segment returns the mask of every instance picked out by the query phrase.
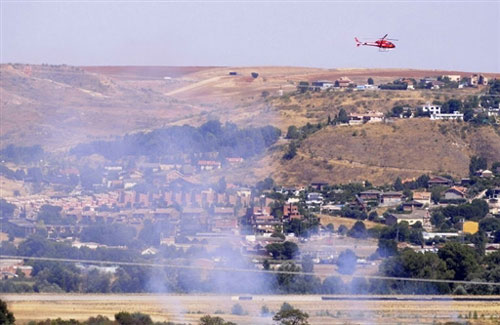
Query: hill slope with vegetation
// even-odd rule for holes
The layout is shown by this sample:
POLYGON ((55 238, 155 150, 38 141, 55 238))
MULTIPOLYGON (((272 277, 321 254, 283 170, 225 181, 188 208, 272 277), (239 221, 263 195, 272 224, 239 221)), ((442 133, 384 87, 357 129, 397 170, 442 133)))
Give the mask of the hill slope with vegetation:
POLYGON ((343 126, 331 126, 325 127, 301 141, 295 156, 291 160, 282 159, 277 152, 274 157, 275 164, 269 170, 275 179, 288 184, 305 184, 312 181, 320 180, 332 183, 368 180, 379 184, 390 182, 399 176, 403 178, 413 178, 423 174, 447 174, 457 177, 467 177, 470 158, 476 156, 486 157, 489 162, 500 160, 500 133, 497 127, 487 126, 478 127, 462 122, 439 122, 426 119, 407 119, 391 123, 367 124, 353 127, 343 126))

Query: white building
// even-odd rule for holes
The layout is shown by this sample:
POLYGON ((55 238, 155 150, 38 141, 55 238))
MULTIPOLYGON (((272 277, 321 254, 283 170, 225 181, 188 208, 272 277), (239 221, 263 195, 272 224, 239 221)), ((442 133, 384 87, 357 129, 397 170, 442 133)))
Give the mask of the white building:
POLYGON ((307 194, 306 204, 310 205, 313 204, 322 204, 323 202, 323 197, 320 193, 312 192, 307 194))
POLYGON ((422 106, 422 111, 425 112, 429 112, 431 116, 434 114, 441 114, 441 106, 439 105, 432 105, 429 103, 425 104, 427 105, 422 106))
POLYGON ((319 88, 320 90, 324 90, 335 87, 334 86, 334 82, 327 80, 320 80, 316 81, 313 81, 311 84, 313 88, 319 88))
POLYGON ((372 123, 383 122, 384 116, 383 112, 370 111, 366 113, 353 113, 349 114, 349 125, 359 125, 365 123, 372 123))
POLYGON ((447 113, 431 114, 430 120, 463 120, 464 116, 464 114, 457 111, 454 111, 454 113, 447 113))

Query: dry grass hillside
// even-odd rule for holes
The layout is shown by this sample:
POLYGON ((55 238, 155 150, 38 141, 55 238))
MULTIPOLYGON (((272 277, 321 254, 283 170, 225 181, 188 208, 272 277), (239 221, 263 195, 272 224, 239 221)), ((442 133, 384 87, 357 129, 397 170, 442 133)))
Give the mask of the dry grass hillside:
POLYGON ((344 183, 367 180, 377 184, 392 183, 398 176, 404 179, 417 177, 423 174, 448 174, 458 177, 466 177, 468 173, 468 166, 471 156, 478 155, 486 157, 489 162, 500 161, 500 131, 492 127, 474 127, 467 123, 431 121, 427 119, 408 119, 385 124, 367 124, 359 126, 329 126, 310 136, 302 142, 297 154, 292 160, 288 161, 282 159, 286 144, 285 139, 277 145, 265 156, 234 171, 229 177, 235 181, 242 180, 250 182, 271 176, 279 183, 292 185, 301 184, 305 185, 313 181, 325 181, 331 183, 344 183))
POLYGON ((303 94, 292 93, 281 97, 273 97, 268 100, 269 104, 279 109, 284 119, 295 123, 295 125, 301 125, 307 122, 314 122, 325 121, 329 115, 333 118, 342 107, 349 113, 354 112, 360 113, 368 111, 377 111, 386 112, 391 110, 395 106, 405 106, 414 107, 435 101, 439 101, 443 102, 453 98, 456 99, 465 99, 467 96, 476 95, 484 89, 468 88, 470 89, 447 89, 438 91, 430 90, 402 91, 345 91, 341 92, 337 91, 325 92, 307 92, 303 94))
POLYGON ((302 144, 296 157, 290 161, 279 161, 283 166, 276 174, 278 179, 292 183, 322 179, 332 182, 344 182, 368 180, 377 183, 383 183, 394 179, 398 176, 405 178, 412 178, 425 173, 432 174, 450 174, 454 176, 466 176, 468 172, 468 164, 472 155, 486 156, 490 162, 500 160, 500 133, 492 127, 473 127, 465 123, 451 122, 437 122, 421 119, 410 119, 387 124, 369 124, 353 127, 327 127, 309 137, 302 144))

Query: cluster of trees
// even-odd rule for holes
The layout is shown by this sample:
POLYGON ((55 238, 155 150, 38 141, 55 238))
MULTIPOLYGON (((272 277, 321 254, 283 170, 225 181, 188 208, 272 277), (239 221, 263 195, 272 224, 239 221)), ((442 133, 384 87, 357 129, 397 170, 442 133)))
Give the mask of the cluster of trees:
POLYGON ((299 128, 293 125, 289 126, 287 132, 286 137, 287 139, 298 140, 302 140, 306 138, 310 135, 318 131, 322 128, 322 123, 314 124, 307 123, 307 124, 299 128))
POLYGON ((458 230, 460 222, 465 219, 466 220, 480 221, 489 213, 489 207, 487 202, 481 199, 475 199, 470 203, 466 203, 458 205, 450 205, 443 207, 434 210, 431 217, 431 223, 437 228, 445 231, 447 230, 454 229, 458 230))
MULTIPOLYGON (((255 266, 240 255, 234 252, 232 256, 226 253, 227 260, 217 266, 231 268, 249 269, 249 272, 234 272, 230 270, 206 270, 166 268, 152 268, 144 266, 120 266, 114 275, 93 269, 83 269, 70 264, 39 261, 29 263, 33 266, 33 278, 28 279, 18 272, 19 278, 1 281, 0 292, 96 292, 100 293, 113 292, 197 292, 230 293, 238 292, 253 293, 322 293, 326 294, 341 293, 375 293, 379 294, 402 293, 452 293, 457 287, 450 284, 413 282, 400 280, 368 280, 355 276, 351 282, 345 283, 338 277, 329 277, 323 281, 312 275, 315 266, 310 257, 304 256, 299 266, 290 260, 283 262, 277 269, 278 273, 255 273, 255 266)), ((394 277, 457 280, 479 280, 487 282, 500 282, 500 251, 483 257, 476 249, 457 242, 448 242, 436 253, 418 253, 408 249, 398 251, 394 233, 403 240, 411 237, 411 231, 402 225, 397 229, 384 230, 380 238, 377 256, 386 257, 380 269, 382 275, 394 277)), ((345 274, 353 274, 356 268, 357 256, 348 250, 341 253, 336 262, 339 272, 345 274)), ((462 288, 469 294, 498 294, 499 287, 489 286, 475 286, 471 284, 462 288)), ((295 250, 290 247, 287 257, 279 247, 275 258, 291 258, 295 250)), ((263 268, 270 270, 272 266, 266 261, 263 268)), ((45 252, 44 248, 36 250, 38 253, 45 252)), ((34 246, 33 242, 27 246, 34 246)), ((52 249, 47 247, 48 253, 52 249)))
POLYGON ((380 84, 379 87, 380 89, 385 90, 406 90, 408 86, 408 84, 406 83, 399 83, 393 82, 395 83, 380 84))
MULTIPOLYGON (((87 242, 94 242, 110 246, 131 246, 135 241, 136 236, 137 232, 135 227, 123 224, 116 223, 112 224, 93 225, 83 228, 79 236, 82 241, 87 242)), ((149 239, 153 240, 155 238, 146 238, 149 243, 149 239)), ((146 236, 141 236, 142 240, 146 236)), ((148 231, 149 227, 145 229, 148 231)))
MULTIPOLYGON (((434 104, 441 105, 441 113, 453 113, 456 111, 460 112, 464 114, 464 121, 469 122, 475 125, 489 124, 494 123, 494 119, 490 119, 486 112, 475 113, 473 109, 479 107, 479 98, 476 96, 470 96, 463 100, 455 99, 451 99, 442 103, 438 101, 435 101, 434 104)), ((481 105, 481 106, 487 109, 488 105, 485 106, 481 105)), ((481 97, 481 104, 483 103, 483 97, 481 97)))
POLYGON ((239 129, 235 124, 229 123, 223 125, 217 120, 206 122, 198 128, 190 126, 175 126, 127 135, 114 141, 97 141, 86 144, 77 145, 70 152, 79 156, 84 156, 94 154, 100 154, 109 159, 114 160, 128 156, 140 156, 157 157, 184 154, 219 152, 219 160, 228 157, 239 157, 248 158, 260 153, 268 147, 276 142, 281 134, 280 129, 270 126, 254 128, 239 129))
POLYGON ((0 160, 16 163, 16 164, 23 163, 30 163, 39 161, 44 158, 44 151, 40 145, 29 146, 25 147, 21 146, 16 146, 11 144, 6 147, 0 151, 0 160))
POLYGON ((410 108, 405 109, 403 106, 401 106, 397 105, 399 106, 394 106, 391 110, 387 115, 390 117, 398 117, 402 116, 406 118, 410 117, 412 113, 410 108))
POLYGON ((379 240, 377 253, 382 257, 394 255, 397 251, 397 242, 407 242, 416 245, 423 245, 424 241, 422 233, 423 228, 421 223, 419 221, 411 226, 405 221, 404 221, 388 227, 380 228, 380 232, 378 235, 379 240))
POLYGON ((14 325, 15 323, 15 318, 13 314, 13 313, 8 310, 6 302, 0 299, 0 324, 10 325, 14 325))
MULTIPOLYGON (((486 256, 481 256, 472 248, 461 243, 449 242, 440 249, 437 254, 428 252, 424 253, 418 253, 410 249, 406 249, 391 258, 384 260, 380 268, 381 272, 385 275, 390 276, 429 279, 464 280, 490 282, 498 282, 500 279, 500 253, 496 252, 486 256)), ((415 293, 431 293, 442 294, 451 293, 455 290, 464 290, 470 294, 498 294, 500 290, 497 286, 479 285, 469 284, 464 287, 445 283, 436 284, 432 283, 413 285, 403 282, 398 284, 394 284, 393 289, 402 289, 406 290, 410 289, 415 293), (401 287, 403 283, 405 287, 401 287)))
POLYGON ((487 169, 487 159, 484 157, 476 156, 472 156, 470 160, 469 167, 469 175, 473 177, 478 170, 483 170, 487 169))
MULTIPOLYGON (((487 282, 500 282, 500 253, 496 252, 487 256, 481 256, 472 248, 464 244, 451 242, 446 244, 437 253, 419 253, 409 249, 405 249, 396 253, 382 262, 379 273, 386 276, 405 278, 457 280, 465 280, 487 282)), ((366 279, 362 277, 353 277, 352 281, 345 283, 341 278, 336 276, 328 277, 322 282, 314 276, 295 274, 278 274, 279 292, 292 293, 337 294, 345 293, 356 294, 448 294, 452 293, 485 294, 498 294, 500 290, 499 286, 470 284, 463 286, 449 283, 417 282, 405 280, 394 280, 366 279)), ((351 251, 347 250, 340 255, 337 261, 339 272, 346 274, 354 274, 357 256, 351 251)), ((302 268, 290 262, 286 262, 278 270, 297 272, 305 270, 304 261, 302 268)))
MULTIPOLYGON (((115 314, 114 321, 105 316, 99 315, 91 317, 84 321, 79 321, 74 319, 64 320, 60 318, 54 319, 49 319, 42 321, 32 321, 27 324, 32 325, 176 325, 172 322, 154 322, 148 314, 137 312, 130 313, 128 312, 120 312, 115 314)), ((203 317, 199 324, 206 325, 237 325, 233 323, 229 323, 203 322, 203 317)))
MULTIPOLYGON (((381 263, 380 272, 384 276, 407 278, 456 280, 466 280, 486 282, 498 282, 500 278, 500 253, 497 252, 484 257, 479 256, 474 249, 466 245, 458 243, 447 243, 436 253, 418 253, 410 249, 405 249, 386 259, 381 263)), ((343 293, 360 294, 448 294, 460 291, 470 294, 498 294, 500 290, 497 286, 479 285, 471 284, 464 286, 448 283, 418 282, 403 280, 392 280, 366 279, 362 277, 354 277, 351 282, 346 283, 338 276, 327 277, 322 283, 318 278, 305 275, 283 274, 278 276, 278 281, 281 285, 280 292, 293 293, 339 294, 343 293)), ((344 251, 339 258, 337 262, 340 273, 349 274, 354 273, 356 256, 352 251, 344 251)), ((302 268, 287 261, 279 270, 296 271, 302 270, 302 268)))
POLYGON ((481 97, 481 106, 485 108, 498 108, 500 103, 500 79, 495 79, 490 82, 488 93, 487 95, 481 97))
POLYGON ((300 146, 301 141, 308 137, 310 135, 320 130, 324 126, 320 123, 314 124, 307 123, 307 124, 299 128, 293 125, 289 126, 287 131, 286 138, 292 140, 287 147, 284 156, 283 154, 283 159, 290 160, 294 158, 297 154, 297 150, 300 146))
POLYGON ((12 204, 7 202, 5 199, 1 198, 0 199, 0 218, 5 218, 7 219, 12 216, 14 211, 15 211, 15 205, 12 204))
POLYGON ((17 180, 22 180, 26 177, 26 173, 21 169, 13 170, 9 169, 9 168, 2 164, 0 164, 0 174, 8 179, 17 180))
MULTIPOLYGON (((33 325, 176 325, 171 322, 154 322, 148 314, 137 312, 130 313, 122 311, 115 314, 114 321, 105 316, 99 315, 89 318, 85 321, 79 321, 74 319, 64 320, 60 318, 54 319, 49 319, 42 321, 32 321, 27 324, 33 325)), ((285 302, 277 313, 273 315, 273 320, 282 325, 309 325, 308 321, 309 315, 302 311, 285 302)), ((15 318, 12 312, 9 311, 5 302, 0 299, 0 324, 7 325, 15 325, 15 318)), ((236 323, 225 321, 222 317, 206 315, 200 318, 199 325, 236 325, 236 323)), ((262 314, 263 317, 267 317, 271 314, 265 305, 262 310, 267 312, 262 314)), ((241 310, 241 306, 237 304, 233 307, 233 311, 238 305, 241 310)), ((240 315, 242 314, 232 312, 233 314, 240 315)))
POLYGON ((286 241, 282 243, 278 243, 268 244, 266 247, 266 251, 274 258, 272 259, 281 260, 289 260, 294 259, 297 254, 299 253, 299 249, 297 244, 296 244, 292 242, 286 241))

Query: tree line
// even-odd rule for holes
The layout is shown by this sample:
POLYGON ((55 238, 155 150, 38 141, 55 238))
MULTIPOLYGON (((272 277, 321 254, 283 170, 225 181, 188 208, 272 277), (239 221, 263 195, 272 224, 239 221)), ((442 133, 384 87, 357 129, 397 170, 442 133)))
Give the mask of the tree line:
POLYGON ((271 126, 253 127, 242 129, 231 123, 222 124, 220 121, 214 120, 207 122, 199 127, 194 127, 186 125, 156 129, 150 132, 140 132, 124 136, 112 141, 96 141, 85 144, 80 144, 70 150, 70 153, 79 156, 85 156, 95 154, 99 154, 110 160, 117 160, 126 156, 140 156, 157 157, 184 154, 218 152, 219 158, 234 157, 248 158, 260 153, 268 147, 276 142, 281 134, 279 129, 271 126))

